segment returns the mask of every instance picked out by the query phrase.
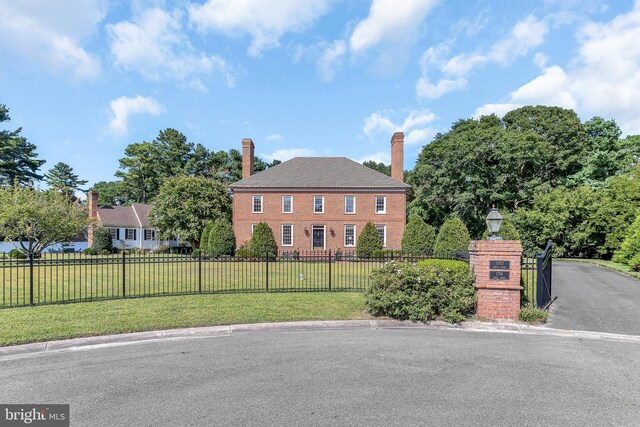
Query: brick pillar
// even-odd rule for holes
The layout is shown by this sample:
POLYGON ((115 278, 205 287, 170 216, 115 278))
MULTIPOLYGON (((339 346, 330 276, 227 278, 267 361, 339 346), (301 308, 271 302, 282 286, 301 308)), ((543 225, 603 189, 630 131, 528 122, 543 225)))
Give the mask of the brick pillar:
POLYGON ((476 277, 475 285, 477 290, 478 301, 477 306, 477 316, 490 319, 507 319, 516 320, 520 311, 521 275, 521 268, 522 246, 520 241, 508 240, 477 240, 470 242, 469 252, 470 256, 470 266, 476 277))
POLYGON ((404 132, 397 132, 393 134, 391 141, 391 177, 396 180, 403 182, 404 175, 404 157, 403 153, 404 139, 404 132))
POLYGON ((87 195, 88 203, 88 211, 91 222, 88 228, 87 236, 88 238, 88 247, 92 247, 93 242, 93 238, 98 218, 98 192, 90 190, 87 195))
POLYGON ((254 144, 252 140, 248 138, 242 139, 242 179, 246 178, 254 174, 254 144))

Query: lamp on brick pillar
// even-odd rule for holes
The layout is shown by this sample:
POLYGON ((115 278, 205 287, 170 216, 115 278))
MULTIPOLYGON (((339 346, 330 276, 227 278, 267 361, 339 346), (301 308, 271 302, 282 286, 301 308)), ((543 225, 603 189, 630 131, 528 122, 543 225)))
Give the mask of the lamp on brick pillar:
POLYGON ((486 224, 490 234, 489 237, 490 240, 498 240, 503 239, 497 235, 500 229, 503 222, 503 218, 499 211, 494 207, 489 211, 489 212, 486 218, 486 224))

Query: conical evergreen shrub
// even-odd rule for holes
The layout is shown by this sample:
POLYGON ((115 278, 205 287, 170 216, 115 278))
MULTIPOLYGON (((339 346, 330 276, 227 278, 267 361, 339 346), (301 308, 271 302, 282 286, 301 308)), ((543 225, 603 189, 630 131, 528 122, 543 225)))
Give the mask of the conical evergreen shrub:
POLYGON ((215 221, 210 229, 208 239, 208 253, 213 256, 233 255, 236 244, 236 241, 232 225, 230 221, 226 219, 220 219, 215 221))
POLYGON ((269 254, 269 257, 275 258, 278 252, 278 247, 272 230, 266 222, 261 222, 255 226, 252 239, 250 241, 250 251, 254 256, 263 257, 269 254))
POLYGON ((403 234, 402 241, 402 251, 411 254, 432 254, 436 238, 435 230, 432 226, 425 223, 422 218, 416 215, 411 216, 403 234))
POLYGON ((445 221, 441 227, 438 233, 434 247, 434 252, 435 256, 448 258, 453 256, 457 250, 464 252, 468 251, 470 240, 470 235, 468 229, 459 217, 455 216, 445 221))
POLYGON ((372 222, 368 222, 363 229, 358 237, 356 245, 357 256, 360 258, 371 258, 375 251, 380 251, 384 247, 377 230, 372 222))

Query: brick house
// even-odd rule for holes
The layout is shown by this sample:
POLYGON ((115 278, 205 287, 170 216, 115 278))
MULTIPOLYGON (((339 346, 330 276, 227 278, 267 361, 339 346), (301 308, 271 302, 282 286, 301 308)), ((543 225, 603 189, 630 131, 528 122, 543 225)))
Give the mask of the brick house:
POLYGON ((254 226, 264 221, 272 228, 280 251, 341 249, 347 251, 355 249, 357 237, 369 220, 375 224, 385 248, 400 249, 402 236, 406 223, 406 190, 411 187, 403 182, 403 156, 404 134, 399 132, 391 138, 391 178, 345 157, 297 157, 256 174, 253 173, 254 145, 251 139, 242 139, 243 179, 230 185, 233 195, 233 226, 238 246, 250 240, 254 226))
MULTIPOLYGON (((149 217, 153 205, 145 204, 134 204, 130 206, 98 206, 98 193, 91 190, 88 194, 88 205, 90 217, 99 226, 107 228, 111 234, 114 248, 123 249, 156 249, 162 245, 173 247, 179 245, 177 240, 164 241, 158 240, 159 234, 158 230, 151 225, 149 217)), ((94 227, 88 227, 88 247, 92 247, 94 227)))

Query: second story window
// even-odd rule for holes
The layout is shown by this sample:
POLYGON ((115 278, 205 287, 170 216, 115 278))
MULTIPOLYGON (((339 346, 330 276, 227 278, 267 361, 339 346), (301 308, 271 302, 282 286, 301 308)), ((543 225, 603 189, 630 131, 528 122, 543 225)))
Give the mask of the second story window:
POLYGON ((375 199, 375 213, 378 214, 382 214, 386 213, 386 197, 384 196, 376 196, 375 199))
POLYGON ((252 212, 255 213, 262 213, 263 211, 263 196, 253 196, 252 199, 252 212))
POLYGON ((314 213, 324 213, 324 196, 314 196, 314 213))
POLYGON ((345 199, 345 213, 350 214, 355 214, 356 212, 355 199, 356 201, 355 196, 346 196, 345 199))
POLYGON ((293 211, 293 205, 292 196, 282 196, 282 212, 285 213, 292 213, 293 211))

